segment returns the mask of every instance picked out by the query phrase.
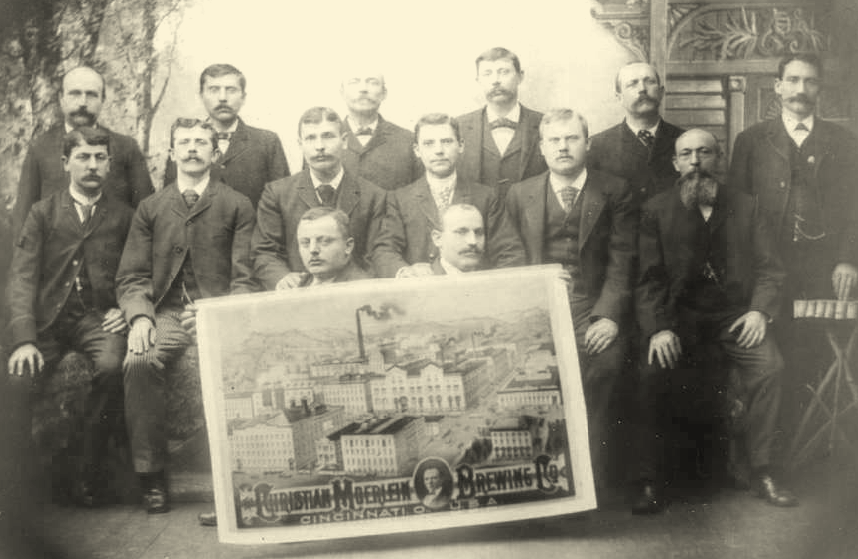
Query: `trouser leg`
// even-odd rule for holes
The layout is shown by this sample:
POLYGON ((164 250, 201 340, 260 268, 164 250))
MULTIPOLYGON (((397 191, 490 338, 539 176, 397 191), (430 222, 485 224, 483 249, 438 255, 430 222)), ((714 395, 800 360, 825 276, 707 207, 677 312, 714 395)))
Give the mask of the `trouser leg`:
POLYGON ((156 332, 156 344, 147 352, 140 355, 128 353, 124 365, 124 384, 126 417, 134 466, 136 473, 154 473, 164 470, 167 456, 165 381, 173 365, 191 342, 191 338, 181 326, 179 319, 179 310, 158 311, 155 318, 156 332))

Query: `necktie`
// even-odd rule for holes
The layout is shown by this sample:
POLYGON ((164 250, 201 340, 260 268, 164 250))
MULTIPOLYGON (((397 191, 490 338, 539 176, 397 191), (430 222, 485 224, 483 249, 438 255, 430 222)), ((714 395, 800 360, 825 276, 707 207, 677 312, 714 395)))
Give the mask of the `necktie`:
POLYGON ((373 132, 372 128, 368 127, 360 127, 355 133, 356 136, 367 135, 372 136, 373 132))
POLYGON ((217 138, 219 141, 223 140, 230 141, 231 139, 232 133, 228 132, 221 132, 217 134, 217 138))
POLYGON ((317 192, 320 200, 323 205, 332 207, 334 204, 336 194, 336 190, 329 184, 322 184, 317 187, 317 192))
POLYGON ((579 189, 573 186, 565 186, 561 191, 561 196, 564 208, 568 214, 572 209, 579 193, 579 189))
POLYGON ((637 134, 638 139, 649 149, 651 150, 654 144, 654 135, 648 130, 640 129, 637 134))
POLYGON ((199 194, 197 194, 194 190, 190 189, 183 192, 182 195, 184 199, 186 205, 188 209, 191 209, 195 204, 199 198, 199 194))
POLYGON ((88 225, 92 215, 92 211, 94 207, 94 204, 85 204, 77 203, 80 207, 81 219, 81 223, 84 228, 88 225))
POLYGON ((800 122, 796 125, 795 130, 795 131, 800 132, 808 132, 809 130, 805 124, 800 122))
POLYGON ((495 120, 490 123, 491 131, 499 128, 510 128, 514 130, 517 126, 516 122, 506 118, 502 117, 495 120))
POLYGON ((437 201, 438 208, 438 212, 440 218, 443 214, 450 205, 451 198, 453 191, 453 185, 451 185, 443 188, 440 193, 437 201))

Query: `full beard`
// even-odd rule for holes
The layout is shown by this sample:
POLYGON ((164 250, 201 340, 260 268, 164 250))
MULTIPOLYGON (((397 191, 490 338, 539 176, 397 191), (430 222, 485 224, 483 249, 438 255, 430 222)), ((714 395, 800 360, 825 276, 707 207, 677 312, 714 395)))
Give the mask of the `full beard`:
POLYGON ((689 209, 696 208, 700 206, 713 206, 715 201, 719 185, 714 176, 705 171, 695 170, 683 176, 679 179, 681 201, 685 207, 689 209))

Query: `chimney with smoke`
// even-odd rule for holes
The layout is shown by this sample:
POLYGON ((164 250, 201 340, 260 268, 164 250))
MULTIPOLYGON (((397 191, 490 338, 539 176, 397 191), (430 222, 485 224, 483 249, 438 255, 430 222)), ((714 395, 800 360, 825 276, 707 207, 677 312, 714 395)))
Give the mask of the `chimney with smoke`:
POLYGON ((366 356, 361 323, 360 312, 366 307, 359 307, 355 312, 356 325, 357 329, 357 338, 359 349, 359 354, 361 362, 366 360, 366 356))

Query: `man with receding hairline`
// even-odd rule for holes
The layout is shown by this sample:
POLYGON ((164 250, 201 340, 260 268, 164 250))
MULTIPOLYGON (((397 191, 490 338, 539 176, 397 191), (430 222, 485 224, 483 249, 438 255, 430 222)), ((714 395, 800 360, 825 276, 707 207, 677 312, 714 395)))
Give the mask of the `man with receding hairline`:
POLYGON ((519 59, 513 52, 501 47, 496 47, 482 53, 476 60, 476 79, 486 99, 485 107, 457 118, 461 128, 461 137, 466 149, 459 164, 459 172, 463 180, 484 184, 497 190, 498 196, 503 200, 510 185, 546 171, 545 161, 538 148, 539 135, 538 128, 542 114, 527 108, 519 102, 519 87, 525 77, 519 59))
POLYGON ((672 164, 672 158, 675 140, 683 130, 663 120, 658 111, 664 95, 664 86, 656 69, 647 63, 635 62, 620 68, 615 79, 615 94, 626 115, 623 122, 593 136, 589 159, 592 168, 608 172, 627 180, 638 199, 643 202, 662 190, 670 187, 679 176, 672 164))
POLYGON ((90 127, 104 130, 110 136, 111 156, 110 171, 105 179, 103 187, 105 195, 133 207, 153 192, 153 188, 146 160, 133 138, 113 132, 97 121, 105 101, 106 87, 103 76, 90 67, 79 67, 70 71, 64 76, 59 96, 59 102, 64 120, 31 141, 21 172, 17 197, 12 217, 14 235, 20 230, 31 207, 34 203, 68 187, 68 175, 62 164, 63 137, 69 132, 80 127, 90 127))
POLYGON ((343 166, 349 171, 386 190, 393 190, 411 183, 420 176, 422 169, 411 148, 413 136, 411 132, 384 119, 378 112, 387 95, 387 89, 384 76, 371 70, 356 68, 345 76, 341 84, 341 94, 349 112, 345 119, 346 147, 342 155, 343 166))
POLYGON ((485 248, 485 227, 483 218, 478 208, 469 204, 455 204, 448 207, 446 211, 441 214, 438 228, 432 230, 432 240, 438 251, 438 257, 431 263, 431 269, 435 275, 454 275, 479 270, 482 266, 482 260, 485 248))
MULTIPOLYGON (((247 125, 238 115, 246 100, 246 78, 240 70, 230 64, 213 64, 204 69, 199 78, 199 96, 208 115, 208 120, 218 133, 219 160, 212 166, 212 176, 248 197, 255 209, 265 184, 289 175, 289 168, 283 147, 276 133, 247 125)), ((169 158, 165 167, 164 186, 171 184, 176 178, 176 164, 169 158)))
POLYGON ((781 393, 779 376, 785 364, 769 330, 769 323, 778 319, 780 291, 785 274, 764 219, 758 215, 757 204, 750 195, 720 183, 716 177, 721 155, 716 137, 706 131, 694 128, 677 138, 674 164, 682 176, 674 187, 653 197, 643 205, 638 245, 640 266, 636 294, 637 313, 644 343, 648 345, 640 372, 638 422, 639 492, 631 510, 636 514, 660 513, 667 504, 662 488, 666 469, 665 434, 671 422, 670 403, 671 369, 679 369, 677 378, 707 373, 714 354, 721 368, 735 366, 743 387, 747 429, 743 434, 745 451, 752 470, 752 486, 757 495, 773 506, 796 506, 796 497, 772 478, 773 446, 781 393))

